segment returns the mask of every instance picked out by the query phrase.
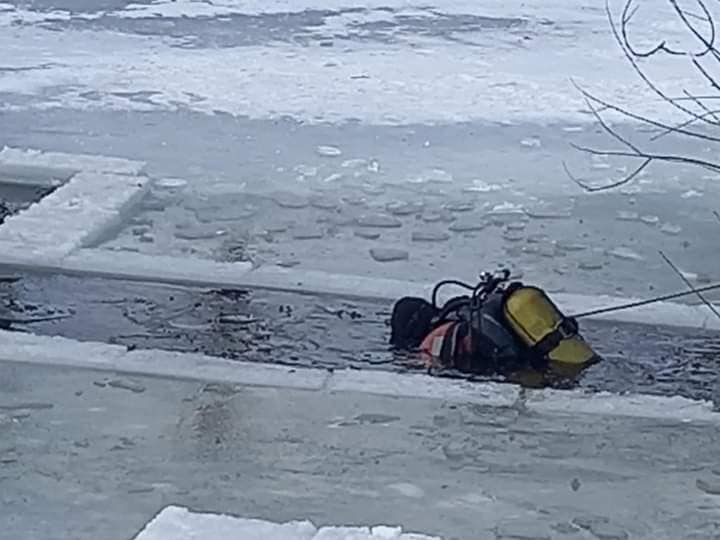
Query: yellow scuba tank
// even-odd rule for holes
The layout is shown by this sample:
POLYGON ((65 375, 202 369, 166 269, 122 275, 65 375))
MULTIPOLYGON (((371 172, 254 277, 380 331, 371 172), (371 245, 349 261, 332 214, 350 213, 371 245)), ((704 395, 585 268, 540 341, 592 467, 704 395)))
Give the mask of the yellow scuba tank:
POLYGON ((573 319, 564 316, 543 290, 536 287, 520 285, 507 291, 503 309, 506 321, 521 341, 535 352, 546 357, 552 367, 572 370, 583 367, 597 360, 597 356, 578 332, 577 322, 573 319))

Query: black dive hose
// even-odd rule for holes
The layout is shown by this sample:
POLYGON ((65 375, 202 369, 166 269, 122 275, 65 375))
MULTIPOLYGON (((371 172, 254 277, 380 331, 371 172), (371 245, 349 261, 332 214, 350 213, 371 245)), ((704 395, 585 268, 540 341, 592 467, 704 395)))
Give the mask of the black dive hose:
MULTIPOLYGON (((595 309, 571 315, 572 318, 577 319, 586 318, 591 316, 598 315, 631 309, 665 301, 672 300, 709 291, 720 290, 720 283, 715 283, 703 287, 693 288, 683 291, 659 296, 618 305, 595 309)), ((483 288, 489 285, 489 281, 482 281, 478 284, 474 286, 459 280, 451 279, 447 279, 437 283, 433 289, 432 294, 432 305, 437 308, 437 296, 439 289, 446 285, 455 285, 473 291, 473 298, 482 292, 483 288)), ((496 281, 495 287, 504 280, 498 278, 489 278, 496 281)))
POLYGON ((431 299, 432 305, 438 310, 437 299, 437 295, 439 291, 443 286, 448 285, 455 285, 468 290, 475 291, 476 286, 471 285, 462 281, 454 279, 447 279, 441 281, 437 283, 433 289, 431 299))

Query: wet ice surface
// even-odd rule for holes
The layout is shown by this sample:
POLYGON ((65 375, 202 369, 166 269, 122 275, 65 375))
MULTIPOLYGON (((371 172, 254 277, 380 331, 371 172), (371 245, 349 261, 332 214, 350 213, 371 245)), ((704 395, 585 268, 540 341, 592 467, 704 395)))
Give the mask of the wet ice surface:
POLYGON ((45 113, 39 122, 31 113, 8 113, 6 137, 9 144, 52 149, 116 154, 146 160, 157 185, 118 234, 100 248, 225 260, 249 260, 258 265, 271 264, 413 280, 437 280, 449 274, 472 280, 480 270, 503 264, 517 268, 530 279, 556 291, 643 296, 657 292, 673 292, 684 285, 657 253, 660 248, 697 284, 717 279, 715 238, 720 225, 714 215, 719 186, 714 177, 683 167, 656 167, 627 188, 609 193, 585 194, 562 171, 563 160, 598 183, 616 177, 619 161, 609 169, 592 167, 600 163, 570 149, 571 141, 602 145, 606 140, 591 128, 565 132, 565 126, 475 124, 391 127, 351 125, 306 126, 293 121, 258 121, 185 113, 70 113, 60 110, 45 113), (544 143, 540 149, 523 147, 520 143, 529 131, 544 143))
MULTIPOLYGON (((337 273, 360 274, 421 281, 438 280, 445 277, 474 278, 482 270, 506 266, 551 290, 600 294, 646 296, 680 289, 685 285, 658 254, 662 249, 694 283, 705 284, 718 278, 714 255, 717 249, 714 239, 720 228, 712 213, 712 202, 689 197, 679 205, 675 196, 660 193, 639 195, 609 194, 533 197, 519 190, 481 192, 449 186, 402 184, 379 181, 363 184, 339 179, 331 186, 307 183, 301 191, 233 192, 218 194, 184 193, 184 189, 159 187, 145 199, 127 226, 101 248, 214 259, 220 261, 249 261, 256 265, 296 266, 337 273)), ((337 169, 353 178, 342 163, 337 169)))
MULTIPOLYGON (((333 368, 398 370, 422 370, 416 357, 391 353, 387 346, 390 304, 350 302, 341 299, 260 291, 206 290, 156 286, 114 281, 65 277, 25 276, 20 282, 0 284, 0 307, 9 317, 26 321, 18 326, 44 334, 60 335, 81 340, 100 340, 135 347, 199 352, 238 360, 333 368), (55 320, 31 322, 49 316, 55 320)), ((714 334, 697 330, 584 321, 583 334, 605 358, 604 362, 589 369, 578 383, 580 387, 596 390, 644 392, 668 395, 678 394, 693 398, 716 399, 720 360, 720 340, 714 334)))

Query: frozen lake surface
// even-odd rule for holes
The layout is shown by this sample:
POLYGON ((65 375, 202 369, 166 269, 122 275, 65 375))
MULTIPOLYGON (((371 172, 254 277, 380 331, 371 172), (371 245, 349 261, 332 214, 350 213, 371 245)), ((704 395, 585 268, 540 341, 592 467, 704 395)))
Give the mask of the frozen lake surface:
MULTIPOLYGON (((100 227, 144 190, 146 182, 129 172, 88 176, 103 205, 83 205, 85 184, 74 183, 77 198, 50 209, 79 216, 66 230, 12 232, 50 266, 80 247, 99 248, 73 260, 108 263, 103 254, 171 255, 197 271, 193 259, 424 282, 450 276, 470 279, 479 271, 506 264, 552 293, 645 297, 685 287, 662 259, 661 249, 690 280, 699 285, 718 280, 718 174, 684 166, 653 165, 622 189, 591 195, 572 182, 563 167, 594 184, 611 183, 639 164, 631 159, 593 159, 570 144, 613 149, 612 141, 594 122, 574 82, 613 103, 665 121, 683 120, 649 93, 624 59, 611 35, 602 2, 560 0, 0 0, 0 146, 114 156, 147 162, 151 187, 130 215, 108 234, 83 247, 86 224, 100 227)), ((341 388, 344 372, 361 381, 413 381, 409 375, 392 375, 387 370, 410 370, 385 350, 387 305, 308 297, 284 292, 221 293, 114 281, 25 274, 19 282, 1 284, 4 310, 25 318, 43 314, 70 316, 24 326, 43 335, 107 341, 116 346, 53 340, 21 333, 2 334, 38 364, 52 357, 63 369, 0 362, 0 425, 13 443, 0 449, 4 504, 9 510, 2 527, 13 537, 131 538, 167 505, 256 516, 267 524, 310 519, 329 539, 339 523, 402 523, 406 529, 449 538, 712 538, 717 532, 717 429, 711 424, 558 412, 597 407, 596 395, 556 394, 554 404, 532 403, 508 408, 366 393, 369 384, 341 388), (144 373, 158 375, 153 353, 167 366, 179 357, 149 347, 261 362, 317 367, 321 392, 102 374, 66 367, 147 361, 144 373)), ((579 386, 590 390, 639 391, 718 400, 718 338, 708 331, 589 321, 585 331, 607 360, 588 371, 579 386)), ((686 39, 664 2, 643 2, 633 37, 639 47, 686 39)), ((665 92, 708 92, 683 59, 665 58, 646 66, 665 92)), ((704 158, 718 154, 709 143, 663 136, 653 148, 704 158)), ((634 141, 647 141, 654 134, 613 114, 611 123, 634 141)), ((656 413, 676 412, 677 398, 656 401, 656 413)))
MULTIPOLYGON (((103 248, 288 266, 414 280, 434 280, 451 274, 471 280, 480 270, 506 264, 553 291, 645 295, 676 290, 684 285, 657 253, 661 248, 696 284, 716 280, 718 179, 705 171, 679 166, 652 166, 630 186, 605 194, 585 194, 563 171, 563 161, 577 174, 601 184, 616 178, 637 164, 633 160, 595 159, 570 147, 570 143, 610 147, 609 137, 592 124, 581 95, 569 79, 632 111, 671 119, 673 113, 646 92, 613 41, 604 9, 592 1, 570 7, 560 2, 439 2, 322 0, 291 2, 185 1, 144 3, 67 1, 0 4, 0 47, 9 53, 0 62, 0 144, 121 156, 148 161, 148 171, 160 181, 139 211, 103 248)), ((698 81, 679 63, 668 59, 650 67, 670 92, 696 88, 698 81)), ((683 37, 664 11, 647 10, 637 36, 644 44, 660 36, 683 37)), ((704 144, 665 136, 659 143, 665 150, 708 155, 704 144)), ((640 140, 649 135, 631 124, 617 125, 640 140)))

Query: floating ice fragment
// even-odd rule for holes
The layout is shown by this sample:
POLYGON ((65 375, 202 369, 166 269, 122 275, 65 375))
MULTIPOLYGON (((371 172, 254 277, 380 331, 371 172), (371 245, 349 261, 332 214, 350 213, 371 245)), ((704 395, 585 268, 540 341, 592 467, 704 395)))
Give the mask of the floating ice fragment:
POLYGON ((484 229, 488 226, 488 222, 480 218, 463 218, 453 223, 449 226, 449 230, 455 232, 468 232, 479 231, 484 229))
POLYGON ((525 147, 532 148, 538 148, 541 146, 541 142, 539 138, 535 137, 529 137, 531 138, 526 138, 521 140, 520 144, 525 147))
POLYGON ((639 221, 640 217, 637 212, 629 211, 618 211, 616 219, 622 221, 639 221))
POLYGON ((308 206, 309 202, 307 198, 288 192, 284 192, 280 193, 277 193, 272 196, 273 201, 279 206, 283 208, 298 209, 304 208, 308 206))
POLYGON ((359 229, 354 232, 354 235, 357 237, 370 240, 375 240, 380 238, 380 233, 376 231, 359 229))
POLYGON ((563 251, 570 252, 577 252, 587 250, 588 246, 584 244, 565 242, 557 242, 556 244, 557 248, 563 251))
POLYGON ((331 183, 339 180, 343 178, 343 175, 340 173, 333 173, 323 179, 324 184, 325 183, 331 183))
POLYGON ((298 173, 304 177, 315 177, 318 173, 318 167, 303 164, 299 164, 294 167, 294 171, 298 173))
POLYGON ((334 146, 326 145, 321 145, 316 148, 317 154, 323 157, 337 157, 342 155, 342 151, 338 148, 334 146))
POLYGON ((174 236, 179 239, 186 240, 197 240, 215 238, 227 234, 227 230, 213 225, 207 225, 199 224, 188 227, 180 228, 174 232, 174 236))
POLYGON ((660 231, 665 234, 674 236, 679 234, 683 231, 681 226, 669 223, 666 223, 661 226, 660 231))
POLYGON ((382 214, 370 214, 361 216, 356 220, 356 224, 361 227, 380 228, 394 228, 401 227, 402 223, 394 217, 382 214))
POLYGON ((183 187, 187 185, 187 181, 183 179, 177 178, 164 178, 156 181, 155 185, 158 187, 168 189, 173 189, 183 187))
POLYGON ((471 185, 464 188, 463 191, 468 192, 473 192, 486 193, 490 192, 499 191, 503 187, 498 184, 489 184, 481 180, 473 180, 471 185))
POLYGON ((435 168, 425 172, 418 176, 409 178, 406 182, 411 183, 420 184, 423 183, 449 183, 453 181, 453 176, 448 172, 439 168, 435 168))
POLYGON ((594 261, 591 260, 587 261, 583 261, 578 264, 578 269, 590 271, 599 270, 603 268, 603 263, 600 261, 594 261))
POLYGON ((318 228, 310 227, 295 230, 292 235, 293 239, 302 240, 315 239, 319 239, 323 238, 324 234, 322 230, 318 228))
POLYGON ((650 225, 656 225, 660 220, 658 216, 650 215, 644 215, 640 217, 640 219, 643 223, 650 225))
POLYGON ((525 237, 522 231, 512 230, 508 230, 502 233, 502 237, 506 240, 511 242, 515 242, 522 241, 525 237))
POLYGON ((342 162, 341 165, 342 168, 357 168, 364 167, 368 164, 368 160, 361 158, 356 158, 352 159, 349 159, 342 162))
POLYGON ((404 250, 393 248, 370 248, 370 254, 373 259, 378 262, 390 262, 408 260, 409 256, 408 252, 404 250))
POLYGON ((642 261, 646 259, 643 256, 626 247, 619 247, 609 251, 608 254, 618 259, 624 260, 635 261, 642 261))
POLYGON ((399 201, 394 202, 386 204, 386 210, 390 213, 397 216, 404 216, 414 214, 422 210, 424 204, 420 203, 410 203, 399 201))
POLYGON ((442 242, 447 240, 451 237, 447 233, 440 231, 417 231, 412 233, 411 240, 415 242, 442 242))
POLYGON ((451 202, 446 205, 446 209, 452 212, 465 212, 473 210, 474 206, 473 202, 463 201, 459 201, 455 202, 451 202))

